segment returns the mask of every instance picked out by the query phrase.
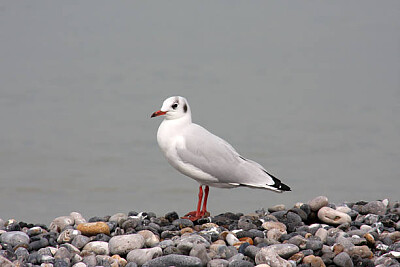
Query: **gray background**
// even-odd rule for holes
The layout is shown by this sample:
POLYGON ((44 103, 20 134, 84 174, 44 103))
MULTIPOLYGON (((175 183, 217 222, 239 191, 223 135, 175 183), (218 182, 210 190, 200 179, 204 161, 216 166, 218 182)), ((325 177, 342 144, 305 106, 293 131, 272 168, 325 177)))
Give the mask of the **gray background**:
POLYGON ((160 152, 156 142, 156 132, 161 119, 150 119, 151 112, 159 109, 166 96, 184 95, 191 105, 193 120, 228 141, 244 156, 257 161, 291 187, 293 192, 282 194, 245 188, 229 190, 211 189, 208 209, 215 215, 224 211, 247 212, 281 203, 290 206, 299 201, 303 202, 318 195, 326 195, 333 202, 384 199, 399 200, 400 124, 400 1, 75 1, 1 1, 0 6, 0 180, 0 218, 48 223, 55 217, 79 210, 86 218, 130 211, 155 211, 159 216, 174 209, 181 215, 195 207, 198 184, 170 167, 160 152))

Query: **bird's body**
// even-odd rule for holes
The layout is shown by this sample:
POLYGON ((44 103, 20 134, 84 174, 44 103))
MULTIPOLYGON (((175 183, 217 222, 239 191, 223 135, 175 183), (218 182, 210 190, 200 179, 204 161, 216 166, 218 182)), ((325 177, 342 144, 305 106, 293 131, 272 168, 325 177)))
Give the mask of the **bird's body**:
MULTIPOLYGON (((165 100, 161 109, 153 114, 152 117, 161 115, 165 115, 165 118, 159 127, 157 134, 157 141, 164 155, 170 164, 176 169, 182 173, 194 179, 200 183, 200 190, 202 185, 206 185, 206 197, 208 194, 208 186, 223 188, 231 188, 241 186, 266 189, 277 192, 288 191, 291 189, 265 170, 260 164, 242 157, 231 145, 221 138, 211 133, 201 126, 192 122, 190 108, 185 98, 176 96, 165 100)), ((204 212, 206 208, 203 203, 204 212)))

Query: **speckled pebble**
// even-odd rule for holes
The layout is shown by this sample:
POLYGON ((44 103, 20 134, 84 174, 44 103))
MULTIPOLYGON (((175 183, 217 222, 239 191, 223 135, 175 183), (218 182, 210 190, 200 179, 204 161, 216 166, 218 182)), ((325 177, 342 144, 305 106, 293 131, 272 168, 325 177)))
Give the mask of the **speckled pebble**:
POLYGON ((333 225, 339 225, 345 223, 350 223, 351 221, 351 217, 345 213, 337 211, 331 208, 327 207, 322 207, 318 212, 318 217, 322 222, 333 225))
POLYGON ((328 205, 329 204, 328 199, 326 196, 319 196, 311 200, 307 203, 310 207, 312 211, 317 211, 323 207, 328 205))
POLYGON ((121 255, 126 254, 130 251, 134 249, 142 248, 145 244, 145 240, 142 235, 136 234, 128 234, 130 235, 125 235, 115 236, 110 239, 109 244, 108 242, 109 246, 110 253, 115 254, 121 255))

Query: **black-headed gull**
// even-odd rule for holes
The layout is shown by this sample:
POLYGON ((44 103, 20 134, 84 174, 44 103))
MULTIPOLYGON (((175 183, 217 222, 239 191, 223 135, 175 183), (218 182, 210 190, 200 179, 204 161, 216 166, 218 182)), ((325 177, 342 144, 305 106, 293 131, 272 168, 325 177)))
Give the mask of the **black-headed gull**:
POLYGON ((244 186, 271 190, 276 192, 291 191, 290 187, 283 183, 278 179, 269 173, 259 164, 243 157, 228 143, 224 140, 208 131, 204 128, 192 122, 191 111, 187 101, 184 97, 178 96, 174 96, 166 99, 163 103, 161 109, 153 113, 151 117, 165 115, 165 118, 159 126, 157 134, 157 141, 164 155, 168 161, 175 169, 199 182, 199 197, 196 211, 190 212, 184 217, 192 220, 196 220, 204 216, 209 214, 206 209, 209 190, 209 186, 223 188, 232 188, 240 186, 244 186), (203 197, 203 184, 205 187, 205 194, 202 209, 200 210, 203 197))

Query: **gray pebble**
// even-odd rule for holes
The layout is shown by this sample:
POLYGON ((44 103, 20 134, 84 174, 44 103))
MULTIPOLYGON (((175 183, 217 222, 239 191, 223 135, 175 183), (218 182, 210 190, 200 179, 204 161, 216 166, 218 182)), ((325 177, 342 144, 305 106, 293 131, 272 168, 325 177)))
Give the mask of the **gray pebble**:
POLYGON ((321 208, 328 205, 329 204, 328 199, 326 196, 319 196, 309 201, 308 204, 310 207, 311 211, 317 211, 321 208))
POLYGON ((255 265, 251 263, 251 262, 243 260, 233 260, 235 261, 230 261, 228 267, 252 267, 255 265))
POLYGON ((354 266, 352 261, 349 255, 346 252, 342 252, 340 253, 334 257, 333 262, 337 265, 343 267, 352 267, 354 266))
POLYGON ((296 253, 299 252, 299 248, 295 245, 291 244, 274 244, 276 245, 272 245, 268 246, 269 249, 273 249, 280 257, 287 259, 296 253))
POLYGON ((136 264, 140 266, 153 259, 154 258, 159 257, 163 255, 162 249, 159 247, 153 247, 155 248, 137 249, 131 250, 127 255, 127 261, 130 262, 135 262, 136 264))
POLYGON ((214 259, 212 260, 207 263, 207 267, 228 267, 229 263, 227 260, 223 259, 214 259))
POLYGON ((71 242, 71 244, 78 248, 78 249, 82 249, 90 240, 90 238, 86 236, 82 235, 78 235, 76 236, 75 236, 71 242))
POLYGON ((192 221, 188 219, 177 219, 173 221, 172 224, 173 225, 179 228, 180 229, 187 227, 193 227, 194 225, 192 221))
POLYGON ((10 245, 14 247, 18 245, 24 244, 28 244, 30 242, 30 238, 29 237, 26 233, 19 231, 12 231, 10 232, 5 232, 0 236, 1 242, 10 244, 10 245))
POLYGON ((156 258, 150 261, 143 265, 145 267, 167 267, 171 266, 182 267, 186 266, 189 267, 199 267, 203 266, 201 260, 195 257, 188 256, 182 255, 166 255, 168 256, 164 256, 156 258))
POLYGON ((307 239, 306 249, 310 249, 314 251, 321 250, 323 246, 323 242, 321 241, 319 237, 311 237, 307 239))
POLYGON ((144 237, 138 234, 128 234, 130 235, 125 235, 115 236, 111 238, 108 244, 109 245, 109 249, 111 254, 117 254, 121 255, 126 254, 130 251, 134 249, 142 248, 144 246, 145 242, 144 237))
POLYGON ((206 248, 204 244, 195 244, 191 250, 190 251, 189 256, 191 256, 199 258, 203 264, 203 265, 207 265, 207 264, 211 259, 207 253, 207 252, 206 248))
POLYGON ((363 206, 362 207, 360 212, 363 214, 368 214, 385 215, 386 213, 386 205, 380 201, 372 201, 363 206))
MULTIPOLYGON (((97 255, 109 255, 110 253, 110 248, 109 243, 102 241, 93 241, 88 243, 83 247, 82 251, 92 252, 96 254, 97 255)), ((118 253, 114 253, 112 254, 116 254, 118 253)))

